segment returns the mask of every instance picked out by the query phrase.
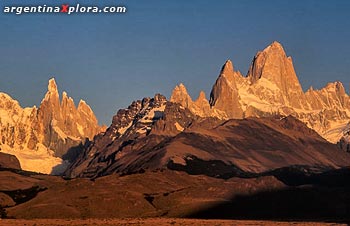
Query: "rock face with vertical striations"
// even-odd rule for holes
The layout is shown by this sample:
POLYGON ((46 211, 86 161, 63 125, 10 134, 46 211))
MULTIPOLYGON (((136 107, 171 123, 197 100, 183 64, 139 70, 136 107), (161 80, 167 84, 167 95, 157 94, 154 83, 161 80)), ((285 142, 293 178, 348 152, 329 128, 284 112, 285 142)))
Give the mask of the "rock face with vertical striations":
POLYGON ((226 118, 243 118, 243 113, 242 107, 240 104, 240 97, 238 91, 239 85, 241 81, 242 76, 239 72, 235 72, 231 61, 229 59, 222 68, 221 72, 212 89, 210 97, 210 105, 214 107, 216 114, 220 117, 224 116, 226 118))
POLYGON ((332 143, 336 143, 341 139, 343 132, 350 120, 350 99, 343 86, 340 82, 329 83, 327 86, 319 90, 315 90, 311 88, 304 93, 293 66, 292 58, 287 56, 281 44, 275 41, 271 45, 256 54, 253 60, 246 76, 242 76, 240 72, 234 70, 233 63, 229 60, 225 63, 212 89, 210 97, 210 107, 202 108, 198 108, 192 104, 191 98, 186 92, 185 99, 181 97, 178 86, 175 88, 170 101, 178 103, 189 109, 196 115, 217 117, 223 119, 238 119, 250 117, 268 117, 276 115, 286 116, 290 115, 295 117, 303 122, 309 127, 315 130, 323 137, 332 143))
POLYGON ((94 136, 101 131, 101 129, 94 114, 89 106, 85 102, 81 100, 77 109, 72 98, 68 96, 66 92, 63 92, 61 101, 58 91, 56 83, 54 79, 50 79, 47 92, 39 107, 26 108, 22 108, 17 101, 13 100, 10 96, 4 93, 0 93, 0 147, 2 152, 6 152, 15 155, 20 161, 23 169, 46 173, 51 173, 54 166, 61 165, 63 169, 65 164, 61 161, 64 156, 70 149, 82 144, 87 140, 92 140, 94 136))

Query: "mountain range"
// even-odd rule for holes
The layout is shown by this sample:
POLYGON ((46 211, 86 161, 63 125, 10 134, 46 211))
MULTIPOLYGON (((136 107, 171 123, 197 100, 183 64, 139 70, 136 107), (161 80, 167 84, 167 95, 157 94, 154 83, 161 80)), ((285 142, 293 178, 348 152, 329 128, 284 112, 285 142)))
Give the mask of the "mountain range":
POLYGON ((169 100, 160 94, 134 101, 126 109, 121 109, 115 114, 109 127, 100 126, 91 108, 82 99, 76 107, 73 100, 63 91, 61 99, 54 78, 49 81, 48 90, 39 107, 23 108, 15 100, 5 93, 0 93, 0 182, 0 213, 0 218, 35 219, 41 218, 62 219, 173 217, 193 218, 274 220, 296 221, 349 222, 350 198, 349 180, 350 174, 350 100, 341 82, 328 83, 323 89, 303 91, 296 75, 291 58, 287 56, 281 44, 274 42, 254 57, 247 75, 243 76, 239 71, 235 71, 231 61, 227 60, 215 81, 208 100, 202 90, 196 100, 192 99, 182 83, 175 87, 169 100), (45 174, 59 174, 59 177, 45 174))
POLYGON ((23 108, 18 103, 5 93, 0 93, 0 147, 2 151, 16 156, 25 170, 57 174, 63 173, 69 177, 96 177, 113 173, 133 173, 151 169, 175 169, 197 174, 208 174, 219 177, 230 177, 236 175, 251 175, 294 165, 313 167, 323 170, 348 166, 349 160, 350 99, 341 82, 330 83, 320 90, 311 89, 303 91, 293 66, 292 58, 287 55, 280 43, 274 42, 255 55, 246 76, 235 70, 231 61, 227 60, 220 72, 211 91, 209 101, 202 90, 196 100, 192 99, 183 83, 175 87, 169 100, 161 94, 135 101, 127 108, 119 110, 113 118, 111 125, 107 128, 98 125, 97 119, 89 106, 82 99, 76 108, 73 99, 63 92, 61 101, 54 78, 49 81, 48 90, 39 107, 23 108))
POLYGON ((209 116, 225 119, 229 119, 233 118, 237 119, 253 117, 265 117, 277 115, 281 115, 286 116, 290 115, 298 119, 314 130, 329 142, 336 143, 342 138, 343 132, 349 127, 350 117, 350 98, 346 93, 343 84, 339 82, 328 83, 323 89, 316 90, 311 87, 304 93, 302 89, 293 66, 292 58, 287 56, 281 44, 277 42, 274 42, 263 50, 257 53, 253 59, 247 75, 243 76, 239 71, 235 71, 232 62, 229 60, 225 63, 211 91, 209 102, 205 97, 204 91, 200 92, 198 99, 193 101, 183 84, 176 86, 170 99, 170 101, 178 103, 191 110, 194 114, 205 117, 209 116))
POLYGON ((313 167, 323 170, 349 166, 349 154, 341 151, 335 144, 339 142, 341 147, 348 147, 345 130, 349 127, 350 113, 350 100, 341 82, 330 83, 321 90, 310 89, 304 93, 295 72, 291 57, 287 57, 281 44, 274 42, 270 46, 257 53, 246 76, 242 76, 240 72, 234 70, 232 62, 228 60, 224 65, 212 89, 209 101, 205 98, 205 93, 201 91, 197 100, 193 101, 183 84, 176 86, 168 102, 164 96, 158 94, 153 97, 135 101, 127 109, 122 109, 114 116, 112 124, 104 133, 99 134, 91 144, 66 171, 68 177, 96 177, 113 173, 133 173, 149 169, 175 169, 197 174, 208 174, 218 177, 231 177, 235 175, 251 175, 294 165, 313 167))

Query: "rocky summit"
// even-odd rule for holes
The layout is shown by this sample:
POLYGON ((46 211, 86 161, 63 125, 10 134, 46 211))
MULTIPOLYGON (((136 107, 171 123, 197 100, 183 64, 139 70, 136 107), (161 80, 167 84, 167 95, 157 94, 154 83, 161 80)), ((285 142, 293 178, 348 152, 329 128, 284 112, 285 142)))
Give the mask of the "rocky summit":
POLYGON ((94 136, 101 131, 101 129, 93 112, 89 106, 82 99, 76 107, 72 98, 68 96, 66 92, 63 92, 61 101, 58 91, 56 83, 54 79, 50 79, 47 92, 39 107, 22 108, 18 102, 5 93, 0 93, 0 151, 15 155, 19 160, 23 169, 26 170, 47 173, 57 173, 65 168, 68 163, 63 161, 68 153, 74 152, 74 147, 84 144, 88 140, 92 140, 94 136))
POLYGON ((247 75, 243 76, 239 71, 235 71, 233 63, 229 60, 225 63, 211 91, 210 100, 206 100, 203 91, 200 93, 201 101, 192 101, 192 100, 183 84, 175 87, 171 96, 170 101, 178 103, 187 108, 193 113, 199 116, 206 116, 217 117, 223 119, 239 119, 253 117, 268 117, 276 115, 293 116, 303 122, 309 127, 313 129, 329 142, 336 143, 341 139, 347 126, 350 121, 350 99, 341 82, 328 83, 324 88, 317 90, 311 88, 304 93, 293 66, 292 58, 287 56, 281 44, 275 41, 271 45, 256 54, 253 59, 247 75))

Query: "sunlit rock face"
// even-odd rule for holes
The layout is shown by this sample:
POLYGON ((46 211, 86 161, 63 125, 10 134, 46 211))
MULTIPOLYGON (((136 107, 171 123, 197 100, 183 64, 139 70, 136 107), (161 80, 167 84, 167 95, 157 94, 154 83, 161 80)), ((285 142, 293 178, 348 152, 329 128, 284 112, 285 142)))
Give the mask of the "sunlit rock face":
POLYGON ((350 119, 350 99, 341 82, 336 82, 330 83, 320 90, 314 90, 312 87, 304 93, 293 66, 292 58, 287 56, 281 44, 277 42, 273 43, 255 55, 248 72, 246 76, 242 76, 239 71, 235 71, 232 62, 229 60, 225 63, 212 89, 208 106, 205 100, 199 103, 193 102, 184 85, 176 86, 170 100, 190 109, 195 114, 201 116, 211 116, 223 119, 237 119, 251 117, 267 117, 275 115, 279 115, 286 116, 291 115, 302 121, 309 127, 315 130, 323 137, 332 143, 336 143, 342 138, 344 130, 350 119))
POLYGON ((89 106, 82 100, 79 103, 77 108, 72 98, 68 96, 66 92, 63 92, 61 102, 55 79, 50 79, 48 85, 48 90, 39 107, 22 108, 18 102, 5 93, 0 93, 0 145, 1 151, 16 155, 20 162, 23 169, 46 173, 51 173, 53 167, 62 164, 62 157, 73 147, 85 142, 86 139, 92 140, 94 136, 101 131, 101 129, 93 112, 89 106))

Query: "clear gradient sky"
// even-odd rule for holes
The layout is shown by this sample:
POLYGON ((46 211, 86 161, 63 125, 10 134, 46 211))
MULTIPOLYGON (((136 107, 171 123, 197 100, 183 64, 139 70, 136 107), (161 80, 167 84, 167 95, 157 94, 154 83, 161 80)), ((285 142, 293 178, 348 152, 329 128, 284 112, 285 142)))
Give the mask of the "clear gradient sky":
POLYGON ((181 82, 185 84, 194 100, 200 90, 204 90, 208 96, 223 63, 228 59, 232 60, 235 68, 245 74, 255 53, 276 40, 282 43, 288 55, 292 56, 297 74, 305 91, 312 85, 316 88, 322 88, 328 81, 340 80, 348 90, 350 79, 350 1, 288 0, 281 1, 223 0, 219 1, 207 0, 131 0, 117 1, 89 0, 71 1, 65 0, 27 1, 2 0, 0 4, 2 10, 4 6, 16 3, 27 4, 52 4, 73 3, 105 5, 124 4, 129 9, 125 15, 32 15, 6 15, 0 11, 0 91, 8 93, 25 107, 39 104, 44 95, 49 77, 55 77, 60 91, 67 91, 77 104, 81 97, 92 107, 100 122, 109 125, 112 117, 119 108, 127 107, 132 100, 161 93, 169 97, 174 86, 181 82))

